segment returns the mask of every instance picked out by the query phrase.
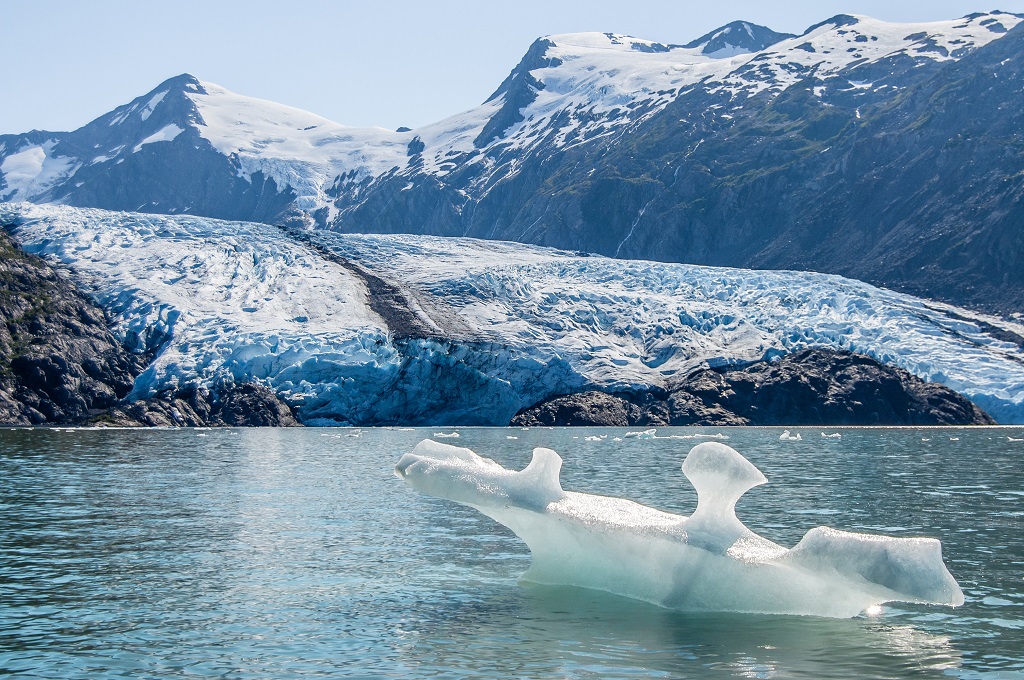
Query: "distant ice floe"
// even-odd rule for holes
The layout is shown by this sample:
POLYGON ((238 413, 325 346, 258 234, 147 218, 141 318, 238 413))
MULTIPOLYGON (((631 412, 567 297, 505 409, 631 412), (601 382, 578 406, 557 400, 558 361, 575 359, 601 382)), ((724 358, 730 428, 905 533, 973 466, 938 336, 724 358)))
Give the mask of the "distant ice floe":
MULTIPOLYGON (((640 440, 680 440, 711 439, 726 440, 730 437, 721 433, 706 434, 702 433, 686 434, 658 435, 656 427, 642 431, 632 431, 624 433, 623 438, 634 438, 640 440)), ((595 441, 606 438, 607 434, 600 437, 587 437, 587 441, 595 441)))
POLYGON ((782 441, 801 441, 802 437, 800 433, 791 434, 789 430, 784 430, 782 434, 778 437, 782 441))
POLYGON ((623 499, 562 490, 559 478, 562 459, 551 449, 535 448, 531 463, 519 473, 466 449, 425 440, 398 461, 396 474, 421 493, 468 505, 511 529, 530 548, 533 562, 523 578, 538 583, 576 586, 606 591, 676 609, 850 617, 876 610, 882 603, 896 601, 958 606, 964 602, 963 592, 942 561, 940 541, 930 538, 898 538, 852 533, 826 527, 813 528, 790 550, 751 532, 735 515, 735 503, 746 491, 767 481, 758 469, 732 448, 717 442, 705 442, 692 448, 681 468, 698 493, 697 510, 689 517, 664 512, 623 499))
POLYGON ((676 435, 667 435, 663 436, 655 435, 652 439, 669 439, 684 440, 705 439, 728 440, 730 436, 720 433, 705 434, 701 433, 694 433, 696 434, 676 435))

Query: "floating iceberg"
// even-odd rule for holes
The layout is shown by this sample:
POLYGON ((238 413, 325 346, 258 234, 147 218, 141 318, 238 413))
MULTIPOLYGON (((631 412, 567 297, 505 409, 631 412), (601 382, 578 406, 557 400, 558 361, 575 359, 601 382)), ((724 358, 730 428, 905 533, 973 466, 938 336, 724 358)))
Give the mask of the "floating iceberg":
POLYGON ((463 503, 507 526, 527 544, 532 553, 532 565, 522 578, 538 583, 598 589, 676 609, 815 615, 848 618, 889 601, 960 605, 965 600, 962 591, 943 563, 940 541, 928 538, 897 538, 851 533, 826 527, 812 528, 795 547, 789 550, 752 532, 735 516, 735 503, 747 490, 768 481, 757 468, 732 448, 717 442, 704 442, 691 449, 681 468, 698 493, 697 510, 689 517, 667 513, 624 499, 564 491, 558 481, 562 460, 552 449, 534 448, 532 462, 522 471, 512 471, 467 449, 425 440, 398 461, 395 473, 421 493, 463 503))

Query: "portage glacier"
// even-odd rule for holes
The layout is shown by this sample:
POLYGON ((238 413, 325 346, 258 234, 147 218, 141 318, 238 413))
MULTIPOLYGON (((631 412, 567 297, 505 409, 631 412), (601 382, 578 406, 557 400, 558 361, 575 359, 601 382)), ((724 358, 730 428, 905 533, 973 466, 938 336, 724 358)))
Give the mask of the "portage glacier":
POLYGON ((594 389, 610 392, 656 388, 701 367, 739 365, 817 347, 856 351, 962 393, 1001 423, 1024 423, 1024 326, 831 275, 788 271, 761 271, 622 260, 506 242, 421 236, 347 235, 198 217, 139 214, 23 203, 0 205, 0 218, 25 250, 61 263, 113 319, 115 334, 131 347, 155 353, 155 360, 136 381, 131 400, 187 384, 262 383, 291 405, 305 424, 507 424, 516 412, 549 397, 594 389))

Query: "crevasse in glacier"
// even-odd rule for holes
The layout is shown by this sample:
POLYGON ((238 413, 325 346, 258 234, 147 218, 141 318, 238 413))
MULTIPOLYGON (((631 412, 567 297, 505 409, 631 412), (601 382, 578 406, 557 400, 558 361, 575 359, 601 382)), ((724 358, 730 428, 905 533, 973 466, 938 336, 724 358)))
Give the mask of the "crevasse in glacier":
POLYGON ((565 491, 560 486, 561 458, 551 449, 535 448, 532 461, 523 471, 512 471, 467 449, 425 440, 399 460, 395 473, 420 492, 468 505, 511 529, 532 551, 532 565, 522 578, 533 582, 598 589, 676 609, 813 615, 848 618, 887 601, 956 605, 964 603, 963 592, 942 561, 940 541, 930 538, 899 538, 852 533, 825 527, 813 528, 790 550, 751 532, 735 515, 735 503, 747 490, 768 481, 759 470, 735 450, 718 442, 704 442, 692 448, 681 468, 698 493, 697 509, 688 517, 667 513, 625 499, 565 491))

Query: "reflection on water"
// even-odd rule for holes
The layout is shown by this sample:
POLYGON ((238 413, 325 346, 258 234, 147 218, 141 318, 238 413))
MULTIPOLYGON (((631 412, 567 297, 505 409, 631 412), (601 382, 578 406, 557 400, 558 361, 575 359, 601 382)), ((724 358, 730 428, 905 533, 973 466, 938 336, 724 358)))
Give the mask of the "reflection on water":
POLYGON ((677 677, 681 669, 707 677, 846 677, 909 676, 958 668, 961 659, 947 636, 930 634, 909 625, 869 619, 838 620, 795 617, 679 613, 602 593, 525 584, 515 598, 489 598, 457 608, 444 608, 422 622, 402 650, 409 667, 449 668, 469 674, 485 669, 499 676, 560 677, 579 675, 581 666, 599 664, 605 676, 677 677), (531 642, 525 647, 515 644, 526 638, 531 642))
MULTIPOLYGON (((743 496, 737 513, 753 530, 787 546, 816 524, 896 535, 926 535, 942 538, 947 562, 969 598, 961 609, 899 605, 874 616, 847 620, 675 612, 593 591, 517 583, 529 564, 528 552, 512 534, 474 511, 416 494, 391 475, 394 461, 432 431, 324 430, 0 431, 0 672, 31 677, 227 676, 234 677, 755 677, 1024 677, 1024 541, 1020 534, 1024 490, 1019 473, 1024 448, 1006 438, 1021 431, 997 429, 927 430, 844 429, 842 439, 822 438, 808 427, 801 442, 779 441, 777 429, 723 429, 733 445, 765 472, 771 482, 743 496)), ((521 468, 535 445, 552 446, 564 457, 564 488, 624 496, 665 510, 690 513, 696 498, 677 468, 693 440, 612 440, 620 431, 463 429, 458 443, 521 468)))

